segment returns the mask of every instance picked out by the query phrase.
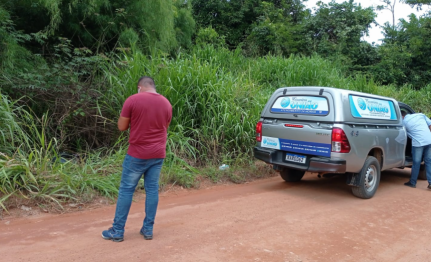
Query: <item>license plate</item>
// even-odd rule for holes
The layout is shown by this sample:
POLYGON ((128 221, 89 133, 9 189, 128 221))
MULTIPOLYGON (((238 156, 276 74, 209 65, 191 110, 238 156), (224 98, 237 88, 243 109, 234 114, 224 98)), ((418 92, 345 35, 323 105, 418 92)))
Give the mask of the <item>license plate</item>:
POLYGON ((290 154, 286 153, 286 161, 300 163, 304 164, 305 162, 306 164, 306 156, 299 155, 295 154, 290 154))

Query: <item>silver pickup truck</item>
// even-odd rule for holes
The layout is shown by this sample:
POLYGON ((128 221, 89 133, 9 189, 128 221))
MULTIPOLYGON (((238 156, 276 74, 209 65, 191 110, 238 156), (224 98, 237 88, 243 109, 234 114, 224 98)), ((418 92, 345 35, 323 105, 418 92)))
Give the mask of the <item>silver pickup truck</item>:
MULTIPOLYGON (((272 165, 279 171, 282 178, 288 182, 300 181, 306 171, 320 174, 335 173, 346 174, 346 183, 352 187, 352 193, 357 197, 367 199, 373 197, 378 187, 382 170, 412 166, 411 147, 411 142, 402 123, 401 111, 414 112, 410 107, 391 98, 347 90, 325 87, 287 87, 276 90, 268 101, 262 112, 261 117, 256 127, 256 135, 257 145, 254 149, 254 157, 272 165)), ((422 166, 419 177, 424 180, 426 176, 422 166)))

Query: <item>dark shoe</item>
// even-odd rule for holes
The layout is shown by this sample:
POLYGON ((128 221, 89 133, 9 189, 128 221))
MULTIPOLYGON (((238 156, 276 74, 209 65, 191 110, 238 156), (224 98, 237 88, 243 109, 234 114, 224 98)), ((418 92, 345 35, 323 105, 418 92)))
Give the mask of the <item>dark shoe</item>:
POLYGON ((410 186, 408 187, 416 188, 416 185, 413 185, 410 181, 403 184, 406 186, 410 186))
POLYGON ((152 240, 153 238, 153 234, 149 232, 144 232, 142 228, 140 231, 141 236, 142 234, 145 240, 152 240))
POLYGON ((427 188, 430 189, 431 189, 431 184, 429 184, 427 188))
POLYGON ((120 242, 124 240, 123 234, 116 232, 112 227, 107 230, 104 230, 102 233, 102 238, 104 238, 106 240, 111 240, 115 242, 120 242))

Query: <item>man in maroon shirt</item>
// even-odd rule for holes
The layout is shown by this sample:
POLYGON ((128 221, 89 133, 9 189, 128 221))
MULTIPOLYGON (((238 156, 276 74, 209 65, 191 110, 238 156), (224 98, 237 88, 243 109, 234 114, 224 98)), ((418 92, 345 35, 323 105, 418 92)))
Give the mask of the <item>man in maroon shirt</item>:
POLYGON ((118 127, 120 131, 126 131, 130 128, 129 149, 123 163, 123 169, 116 210, 113 226, 107 230, 102 232, 102 238, 119 242, 124 241, 124 230, 131 204, 134 191, 140 179, 144 174, 144 186, 146 194, 145 209, 146 215, 140 233, 147 240, 153 239, 153 226, 156 214, 158 203, 158 187, 160 171, 166 154, 166 150, 167 130, 172 117, 172 107, 169 101, 164 97, 156 92, 154 80, 150 77, 145 76, 140 78, 138 82, 138 93, 129 97, 125 102, 118 123, 118 127))

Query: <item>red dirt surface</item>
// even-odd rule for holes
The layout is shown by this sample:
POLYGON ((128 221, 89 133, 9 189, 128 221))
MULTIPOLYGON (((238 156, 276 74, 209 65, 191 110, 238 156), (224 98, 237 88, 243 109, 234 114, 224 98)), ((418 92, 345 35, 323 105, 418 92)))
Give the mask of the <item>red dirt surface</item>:
POLYGON ((147 242, 139 233, 144 215, 144 201, 134 203, 126 226, 125 241, 118 244, 101 238, 101 232, 111 226, 115 210, 115 205, 98 209, 60 215, 48 215, 0 221, 0 261, 45 261, 224 261, 405 261, 431 261, 431 190, 426 189, 427 181, 419 181, 416 190, 402 185, 408 180, 410 169, 384 172, 376 195, 369 200, 355 198, 341 176, 320 179, 314 174, 307 174, 300 183, 286 183, 278 176, 241 185, 225 185, 194 191, 169 192, 161 194, 153 240, 147 242))

